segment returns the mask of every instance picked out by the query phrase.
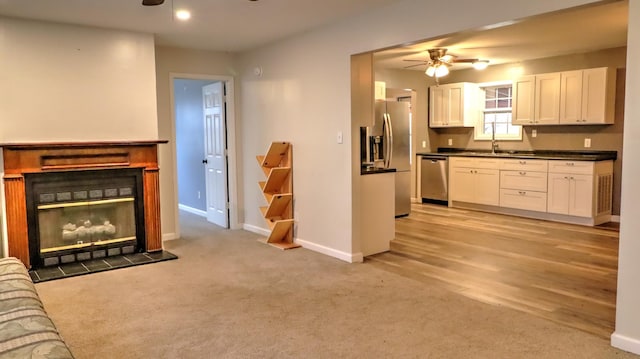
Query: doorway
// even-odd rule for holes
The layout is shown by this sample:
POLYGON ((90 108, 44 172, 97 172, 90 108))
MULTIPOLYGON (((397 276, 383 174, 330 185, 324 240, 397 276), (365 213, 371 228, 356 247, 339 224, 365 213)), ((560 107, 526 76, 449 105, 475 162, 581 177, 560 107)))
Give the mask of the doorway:
POLYGON ((233 92, 233 79, 227 76, 218 76, 191 74, 170 74, 171 85, 173 152, 176 165, 176 182, 174 188, 179 209, 204 217, 210 222, 224 228, 236 229, 240 227, 238 223, 237 205, 235 139, 235 124, 233 92), (212 98, 211 88, 219 89, 216 99, 212 98), (217 109, 215 113, 210 111, 214 104, 217 109))

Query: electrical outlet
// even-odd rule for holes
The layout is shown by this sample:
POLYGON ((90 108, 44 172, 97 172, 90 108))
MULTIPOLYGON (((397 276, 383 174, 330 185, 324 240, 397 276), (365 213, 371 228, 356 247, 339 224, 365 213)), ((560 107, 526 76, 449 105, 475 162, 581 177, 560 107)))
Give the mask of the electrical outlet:
POLYGON ((450 137, 448 140, 448 146, 452 146, 453 145, 453 141, 450 137))
POLYGON ((337 142, 338 144, 342 144, 343 142, 343 133, 342 131, 338 131, 337 136, 337 142))
POLYGON ((426 141, 423 140, 422 143, 422 148, 426 148, 426 141))
POLYGON ((201 197, 201 192, 199 191, 197 191, 197 198, 200 199, 201 197))
POLYGON ((536 129, 532 129, 531 135, 533 138, 537 137, 537 131, 536 129))
POLYGON ((584 147, 586 148, 590 148, 591 146, 591 139, 589 138, 585 138, 584 141, 584 147))

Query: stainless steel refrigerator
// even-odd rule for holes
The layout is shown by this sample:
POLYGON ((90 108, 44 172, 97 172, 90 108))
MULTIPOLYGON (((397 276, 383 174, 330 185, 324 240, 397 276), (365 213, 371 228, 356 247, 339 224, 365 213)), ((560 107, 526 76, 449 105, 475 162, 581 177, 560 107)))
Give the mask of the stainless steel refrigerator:
POLYGON ((387 168, 396 168, 395 183, 395 213, 396 217, 405 216, 409 214, 410 210, 411 195, 410 136, 410 112, 409 103, 405 102, 378 101, 375 107, 375 124, 370 130, 370 139, 374 154, 378 159, 382 160, 381 165, 387 168), (375 146, 377 142, 380 146, 375 146))

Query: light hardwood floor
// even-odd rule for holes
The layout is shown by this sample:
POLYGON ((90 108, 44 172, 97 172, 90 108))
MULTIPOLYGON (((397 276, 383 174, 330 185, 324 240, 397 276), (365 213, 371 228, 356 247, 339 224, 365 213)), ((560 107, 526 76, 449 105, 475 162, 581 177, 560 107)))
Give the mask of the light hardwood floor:
POLYGON ((426 204, 414 204, 410 216, 396 220, 396 237, 391 244, 391 251, 365 258, 373 265, 423 282, 427 285, 440 285, 467 297, 493 305, 504 306, 528 313, 609 339, 614 329, 618 248, 618 231, 614 228, 595 228, 450 208, 445 206, 426 204))

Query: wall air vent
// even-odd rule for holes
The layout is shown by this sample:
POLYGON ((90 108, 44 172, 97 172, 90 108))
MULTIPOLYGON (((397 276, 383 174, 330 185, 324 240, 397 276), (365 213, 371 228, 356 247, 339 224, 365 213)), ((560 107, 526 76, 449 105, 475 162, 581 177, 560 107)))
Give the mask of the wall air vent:
POLYGON ((612 204, 612 180, 613 175, 610 173, 606 174, 598 175, 597 182, 597 194, 596 215, 607 214, 611 212, 612 204))

